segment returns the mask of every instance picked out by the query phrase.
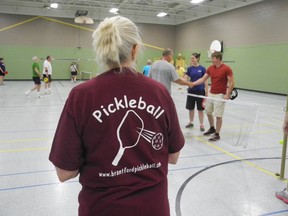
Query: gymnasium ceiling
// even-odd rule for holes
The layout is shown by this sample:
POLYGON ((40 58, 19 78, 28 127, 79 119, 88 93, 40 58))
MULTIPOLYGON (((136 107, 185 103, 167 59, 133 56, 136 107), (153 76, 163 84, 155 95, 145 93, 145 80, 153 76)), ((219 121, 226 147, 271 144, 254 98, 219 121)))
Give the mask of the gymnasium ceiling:
POLYGON ((135 22, 142 23, 150 23, 159 24, 176 25, 202 18, 217 14, 259 2, 264 0, 204 0, 204 2, 197 4, 193 4, 188 0, 127 0, 104 0, 100 1, 94 0, 17 0, 0 0, 0 13, 16 14, 38 16, 60 17, 65 18, 75 18, 76 10, 81 10, 88 11, 88 16, 96 20, 102 20, 106 17, 115 16, 108 11, 113 7, 119 8, 119 14, 129 18, 135 22), (164 17, 160 18, 156 16, 159 12, 166 12, 168 15, 164 17), (58 8, 56 9, 49 8, 50 3, 58 3, 58 8))

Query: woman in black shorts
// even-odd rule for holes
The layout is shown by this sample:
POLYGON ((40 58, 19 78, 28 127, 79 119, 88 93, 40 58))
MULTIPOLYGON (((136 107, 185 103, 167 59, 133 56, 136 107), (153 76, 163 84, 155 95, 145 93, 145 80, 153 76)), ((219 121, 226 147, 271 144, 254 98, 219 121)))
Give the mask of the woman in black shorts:
MULTIPOLYGON (((189 123, 184 127, 189 128, 195 127, 194 126, 193 122, 194 120, 194 115, 195 103, 197 106, 198 114, 200 125, 200 129, 201 131, 205 131, 204 124, 204 112, 203 98, 196 97, 187 95, 186 107, 189 111, 189 119, 190 119, 189 123)), ((201 53, 193 53, 191 56, 191 65, 187 70, 186 74, 184 78, 188 79, 192 82, 193 82, 201 78, 206 72, 206 68, 200 65, 199 66, 200 54, 201 53)), ((188 88, 188 93, 198 95, 204 96, 207 95, 208 91, 208 85, 207 80, 205 83, 197 86, 191 87, 188 88)))
POLYGON ((72 82, 76 83, 78 68, 78 66, 76 62, 72 62, 72 64, 70 66, 71 78, 71 82, 72 82))

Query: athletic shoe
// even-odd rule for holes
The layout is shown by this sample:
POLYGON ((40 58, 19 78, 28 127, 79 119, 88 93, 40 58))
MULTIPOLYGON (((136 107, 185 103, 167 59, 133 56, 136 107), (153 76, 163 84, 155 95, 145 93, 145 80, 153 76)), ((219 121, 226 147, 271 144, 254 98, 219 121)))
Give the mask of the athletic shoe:
POLYGON ((204 132, 205 130, 204 126, 202 124, 200 127, 200 131, 204 132))
POLYGON ((208 140, 211 141, 215 141, 220 140, 220 138, 219 134, 216 134, 216 133, 208 140))
POLYGON ((31 98, 31 94, 30 96, 31 90, 30 92, 29 90, 25 92, 25 95, 28 97, 26 98, 31 98))
POLYGON ((190 128, 194 127, 194 124, 190 122, 184 127, 186 128, 190 128))
POLYGON ((202 135, 206 135, 205 136, 207 135, 214 134, 216 131, 214 127, 213 128, 209 127, 211 128, 202 135))
POLYGON ((288 194, 286 190, 286 188, 282 191, 276 192, 275 195, 277 198, 281 200, 287 204, 288 204, 288 194))

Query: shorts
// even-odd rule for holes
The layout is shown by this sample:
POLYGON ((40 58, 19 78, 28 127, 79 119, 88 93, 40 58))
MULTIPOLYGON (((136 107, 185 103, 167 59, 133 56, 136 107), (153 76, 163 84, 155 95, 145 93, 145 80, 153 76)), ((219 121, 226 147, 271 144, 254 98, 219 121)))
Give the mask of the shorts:
POLYGON ((0 76, 5 76, 5 73, 0 72, 0 76))
POLYGON ((76 76, 77 75, 77 71, 73 71, 72 70, 71 75, 76 76))
POLYGON ((40 77, 33 77, 33 82, 34 80, 35 85, 41 85, 41 82, 40 77))
MULTIPOLYGON (((203 105, 202 107, 203 101, 205 99, 201 98, 200 98, 192 96, 187 95, 186 105, 186 109, 190 110, 194 110, 195 108, 195 102, 197 105, 197 110, 199 111, 203 111, 204 109, 203 105)), ((196 92, 191 92, 191 94, 199 95, 201 96, 205 96, 205 91, 198 91, 196 92)))
MULTIPOLYGON (((48 79, 49 80, 48 83, 52 82, 52 80, 51 75, 48 75, 48 79)), ((45 74, 43 74, 43 81, 44 79, 45 77, 46 79, 47 75, 45 74)))
MULTIPOLYGON (((219 117, 223 117, 225 106, 225 102, 223 101, 215 100, 211 99, 207 99, 205 103, 205 111, 208 115, 212 115, 214 111, 214 116, 219 117)), ((222 99, 224 98, 224 94, 215 94, 209 93, 208 97, 218 99, 222 99)))

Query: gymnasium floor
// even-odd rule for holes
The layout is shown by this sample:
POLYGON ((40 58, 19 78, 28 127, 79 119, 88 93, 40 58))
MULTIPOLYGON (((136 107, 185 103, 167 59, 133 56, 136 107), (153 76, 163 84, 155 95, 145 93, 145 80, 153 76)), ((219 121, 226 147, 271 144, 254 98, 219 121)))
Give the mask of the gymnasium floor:
MULTIPOLYGON (((208 142, 208 138, 202 136, 198 128, 197 113, 194 129, 185 129, 188 119, 188 113, 185 107, 186 97, 185 88, 173 84, 172 95, 178 111, 180 123, 186 139, 186 145, 182 151, 178 164, 169 166, 169 195, 171 211, 171 216, 241 216, 288 215, 288 206, 274 197, 275 191, 282 190, 286 184, 273 175, 280 170, 281 146, 278 141, 283 138, 281 131, 282 122, 284 115, 283 108, 286 104, 286 97, 282 96, 251 92, 241 90, 235 104, 227 102, 221 136, 221 140, 215 143, 208 142)), ((4 86, 0 86, 0 107, 1 111, 0 134, 0 216, 76 216, 78 207, 77 198, 80 186, 76 178, 66 183, 59 183, 53 166, 48 160, 48 155, 58 119, 67 96, 71 88, 75 85, 69 81, 53 81, 52 95, 45 95, 40 99, 35 99, 33 95, 29 100, 23 93, 32 87, 32 81, 7 81, 4 86)), ((208 124, 205 118, 206 129, 208 124)))

